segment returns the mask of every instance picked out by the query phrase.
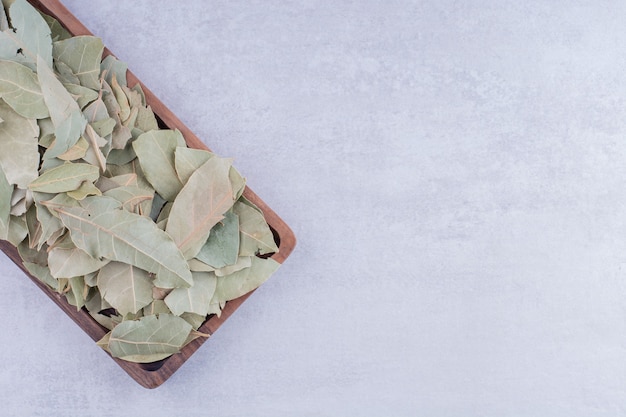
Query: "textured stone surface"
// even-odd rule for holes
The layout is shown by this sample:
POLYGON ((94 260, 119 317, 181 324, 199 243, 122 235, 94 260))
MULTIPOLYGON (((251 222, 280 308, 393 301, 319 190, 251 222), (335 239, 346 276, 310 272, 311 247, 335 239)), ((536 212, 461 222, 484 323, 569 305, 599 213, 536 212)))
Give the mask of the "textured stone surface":
POLYGON ((156 0, 93 2, 66 0, 66 5, 217 153, 232 157, 255 191, 293 227, 300 244, 287 262, 168 383, 150 392, 135 384, 4 257, 0 255, 0 354, 0 402, 4 415, 67 416, 463 416, 612 416, 626 410, 626 113, 624 4, 612 1, 316 1, 173 1, 156 0))

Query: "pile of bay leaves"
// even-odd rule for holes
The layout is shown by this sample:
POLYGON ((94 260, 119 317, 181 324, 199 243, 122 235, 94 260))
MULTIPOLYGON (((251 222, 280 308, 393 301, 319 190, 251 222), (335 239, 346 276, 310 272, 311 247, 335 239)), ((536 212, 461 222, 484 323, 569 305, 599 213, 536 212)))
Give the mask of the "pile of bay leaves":
POLYGON ((180 131, 161 129, 139 85, 127 86, 126 66, 111 55, 103 58, 103 41, 93 36, 71 36, 56 20, 39 12, 24 0, 1 0, 0 23, 0 237, 16 246, 29 273, 66 297, 71 304, 84 309, 110 332, 98 343, 115 357, 134 362, 155 362, 178 352, 184 345, 203 334, 197 330, 210 314, 219 314, 226 302, 254 290, 276 270, 279 264, 266 256, 278 250, 262 212, 242 195, 246 183, 230 162, 207 151, 188 148, 180 131))

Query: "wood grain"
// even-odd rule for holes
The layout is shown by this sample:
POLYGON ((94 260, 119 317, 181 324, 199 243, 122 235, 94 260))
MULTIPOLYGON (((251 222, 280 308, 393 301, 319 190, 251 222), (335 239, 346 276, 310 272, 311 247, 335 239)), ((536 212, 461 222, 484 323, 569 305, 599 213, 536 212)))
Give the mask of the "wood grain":
MULTIPOLYGON (((149 364, 139 364, 123 361, 116 358, 111 358, 137 382, 147 388, 155 388, 163 383, 186 362, 189 358, 208 338, 198 338, 183 348, 181 352, 157 363, 149 364)), ((78 310, 67 302, 63 296, 53 291, 27 272, 16 249, 8 242, 0 241, 0 249, 24 271, 39 288, 43 291, 95 341, 100 340, 108 331, 102 327, 84 310, 78 310)), ((274 232, 280 251, 271 257, 279 263, 283 263, 293 250, 296 244, 295 236, 285 222, 250 189, 246 188, 244 195, 261 209, 274 232)), ((199 149, 208 149, 205 144, 166 107, 130 70, 127 83, 131 86, 139 82, 145 93, 147 102, 163 124, 169 128, 181 130, 189 147, 199 149)), ((57 0, 29 0, 29 2, 43 12, 56 18, 72 35, 93 35, 90 31, 57 0)), ((213 315, 200 327, 199 332, 213 334, 237 309, 248 297, 249 297, 252 292, 227 303, 220 317, 213 315)), ((107 48, 104 54, 112 54, 107 48)), ((94 344, 94 349, 100 348, 94 344)))

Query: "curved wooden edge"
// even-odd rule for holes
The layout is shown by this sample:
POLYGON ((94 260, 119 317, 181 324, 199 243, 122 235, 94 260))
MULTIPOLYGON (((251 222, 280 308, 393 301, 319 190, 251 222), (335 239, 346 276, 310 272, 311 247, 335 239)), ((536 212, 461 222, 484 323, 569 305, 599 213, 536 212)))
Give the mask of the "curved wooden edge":
MULTIPOLYGON (((185 361, 208 339, 198 338, 187 345, 179 353, 164 360, 160 366, 153 370, 148 370, 149 366, 124 361, 110 356, 128 375, 145 388, 156 388, 162 384, 185 363, 185 361)), ((35 277, 31 276, 24 267, 16 248, 6 241, 0 241, 0 248, 12 261, 18 265, 32 281, 95 341, 100 340, 108 331, 102 327, 85 311, 70 305, 64 297, 53 291, 35 277)), ((296 247, 296 239, 294 233, 280 217, 259 197, 247 186, 243 194, 262 210, 268 223, 279 237, 279 252, 271 258, 282 264, 296 247)), ((130 85, 140 84, 145 94, 147 102, 162 122, 170 128, 180 130, 190 148, 210 150, 207 146, 175 115, 129 70, 128 81, 130 85)), ((73 35, 93 35, 59 0, 27 0, 41 11, 54 17, 73 35)), ((254 291, 237 299, 227 302, 220 316, 212 316, 200 327, 199 331, 212 335, 254 291)), ((112 54, 109 50, 105 48, 105 54, 112 54)))

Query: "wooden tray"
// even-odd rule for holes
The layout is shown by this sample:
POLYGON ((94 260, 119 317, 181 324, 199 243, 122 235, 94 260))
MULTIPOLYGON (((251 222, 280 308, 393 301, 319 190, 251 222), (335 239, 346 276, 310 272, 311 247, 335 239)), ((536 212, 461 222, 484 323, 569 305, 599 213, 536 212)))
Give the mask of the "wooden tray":
MULTIPOLYGON (((133 379, 146 388, 155 388, 164 383, 208 338, 198 338, 183 348, 181 352, 161 361, 149 364, 140 364, 128 362, 113 358, 133 379)), ((16 249, 7 241, 0 241, 0 249, 24 271, 39 288, 43 291, 95 341, 100 340, 108 331, 102 327, 84 310, 78 310, 66 301, 65 297, 53 291, 27 272, 16 249)), ((281 218, 272 210, 252 191, 247 187, 243 194, 262 210, 273 232, 280 251, 271 257, 281 264, 294 249, 296 242, 294 234, 281 218)), ((199 149, 208 149, 200 139, 195 135, 147 88, 140 82, 132 72, 128 70, 128 82, 129 86, 139 83, 144 90, 147 102, 165 127, 181 130, 189 147, 199 149)), ((34 6, 43 12, 54 17, 73 35, 93 35, 90 31, 57 0, 27 0, 34 6)), ((200 327, 199 332, 213 334, 250 295, 249 293, 240 298, 227 302, 220 317, 213 315, 200 327)), ((105 48, 105 55, 112 53, 105 48)), ((101 349, 94 343, 94 349, 101 349)))

